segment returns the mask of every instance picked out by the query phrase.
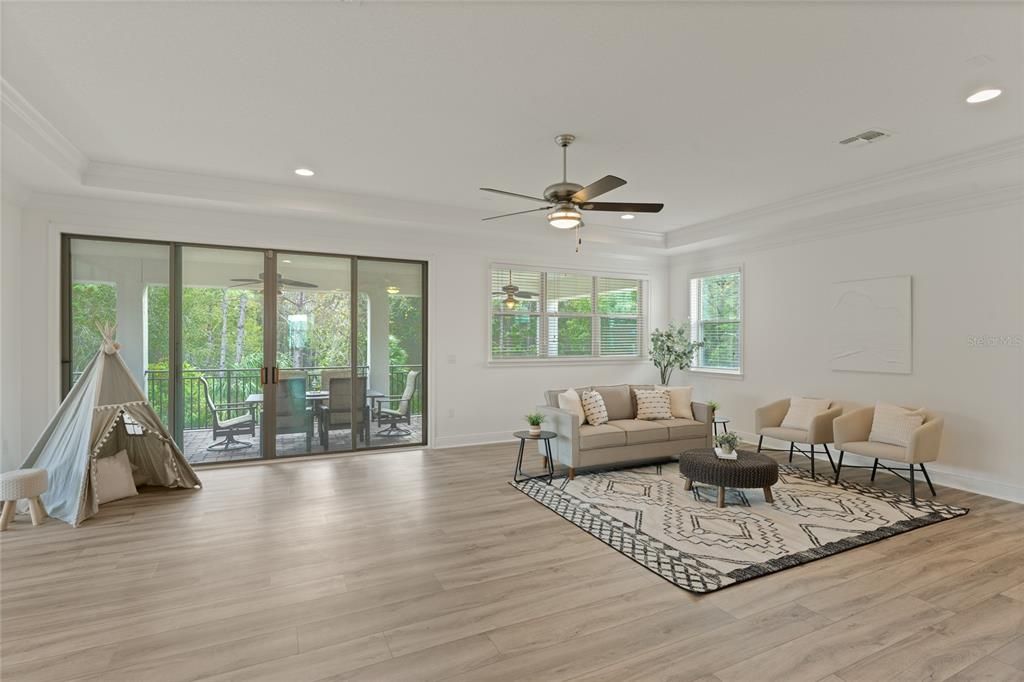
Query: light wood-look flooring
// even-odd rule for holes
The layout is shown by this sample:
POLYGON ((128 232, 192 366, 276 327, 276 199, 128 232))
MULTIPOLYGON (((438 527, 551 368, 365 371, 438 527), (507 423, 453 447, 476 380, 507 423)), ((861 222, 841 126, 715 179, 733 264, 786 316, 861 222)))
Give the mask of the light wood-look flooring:
MULTIPOLYGON (((370 455, 201 471, 204 490, 157 492, 106 505, 101 514, 77 530, 52 520, 35 529, 21 517, 0 538, 2 680, 342 680, 766 680, 851 682, 889 680, 1024 680, 1024 506, 940 488, 940 501, 972 507, 971 514, 704 596, 685 593, 508 486, 515 449, 510 445, 370 455)), ((880 474, 878 485, 898 487, 902 482, 880 474)))

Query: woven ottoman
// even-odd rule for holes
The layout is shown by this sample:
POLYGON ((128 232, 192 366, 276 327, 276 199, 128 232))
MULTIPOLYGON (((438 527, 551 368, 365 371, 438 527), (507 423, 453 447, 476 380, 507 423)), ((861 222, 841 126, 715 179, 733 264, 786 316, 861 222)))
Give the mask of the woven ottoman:
POLYGON ((681 475, 686 478, 685 489, 690 490, 694 482, 701 483, 718 488, 717 506, 721 508, 725 506, 725 488, 762 488, 767 503, 773 503, 771 488, 778 480, 778 464, 766 455, 737 449, 738 456, 736 460, 725 460, 717 457, 713 449, 697 449, 684 452, 679 458, 679 467, 681 475))
POLYGON ((0 514, 0 531, 6 530, 9 522, 13 519, 17 502, 22 499, 28 499, 33 526, 41 524, 46 516, 39 497, 48 488, 48 478, 46 469, 21 469, 0 474, 0 498, 3 502, 3 510, 0 514))

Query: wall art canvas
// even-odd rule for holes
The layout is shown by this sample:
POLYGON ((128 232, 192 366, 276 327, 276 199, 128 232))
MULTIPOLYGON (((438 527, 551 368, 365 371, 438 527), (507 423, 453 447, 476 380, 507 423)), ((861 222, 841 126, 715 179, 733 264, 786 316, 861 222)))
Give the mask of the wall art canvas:
POLYGON ((830 339, 831 368, 835 371, 851 371, 910 374, 912 370, 912 293, 910 276, 896 276, 834 283, 831 290, 830 339))

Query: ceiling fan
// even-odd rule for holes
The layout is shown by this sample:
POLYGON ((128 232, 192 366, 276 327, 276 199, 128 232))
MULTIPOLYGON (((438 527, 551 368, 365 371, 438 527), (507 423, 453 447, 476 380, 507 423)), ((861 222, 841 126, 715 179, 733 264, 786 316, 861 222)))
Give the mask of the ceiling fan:
POLYGON ((656 213, 661 211, 664 205, 660 203, 595 202, 591 200, 626 184, 625 180, 612 175, 607 175, 585 187, 576 183, 567 181, 567 148, 576 138, 571 134, 562 134, 555 137, 555 142, 563 149, 563 181, 549 185, 543 192, 543 198, 486 187, 479 188, 484 191, 526 199, 547 204, 543 207, 488 217, 482 220, 490 220, 539 211, 550 211, 546 217, 550 225, 559 229, 577 229, 577 242, 579 243, 578 229, 583 226, 583 217, 581 211, 603 211, 625 213, 656 213))
POLYGON ((492 292, 492 295, 505 295, 506 297, 502 304, 509 310, 514 309, 520 300, 536 298, 538 294, 534 292, 526 291, 522 290, 512 282, 512 271, 509 269, 509 281, 507 285, 501 288, 501 290, 492 292))
MULTIPOLYGON (((296 280, 284 278, 282 274, 277 273, 277 294, 280 295, 285 287, 309 289, 319 288, 317 284, 296 280)), ((264 288, 264 280, 265 274, 260 272, 257 279, 249 278, 233 278, 229 281, 238 282, 237 284, 231 285, 231 288, 243 287, 250 288, 257 290, 264 288)))

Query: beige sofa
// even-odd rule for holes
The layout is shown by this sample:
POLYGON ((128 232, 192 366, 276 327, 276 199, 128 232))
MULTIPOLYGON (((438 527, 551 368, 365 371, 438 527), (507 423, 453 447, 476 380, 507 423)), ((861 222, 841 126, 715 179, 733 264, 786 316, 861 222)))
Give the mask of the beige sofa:
POLYGON ((582 423, 578 415, 558 408, 558 395, 568 389, 549 390, 545 392, 545 404, 537 408, 546 417, 544 428, 555 432, 559 435, 551 442, 554 461, 567 467, 570 480, 580 468, 633 464, 638 462, 672 458, 689 449, 712 447, 712 411, 706 404, 694 402, 690 404, 695 419, 637 420, 633 389, 652 389, 651 385, 623 385, 576 388, 578 395, 589 389, 602 393, 610 422, 598 426, 582 423))

